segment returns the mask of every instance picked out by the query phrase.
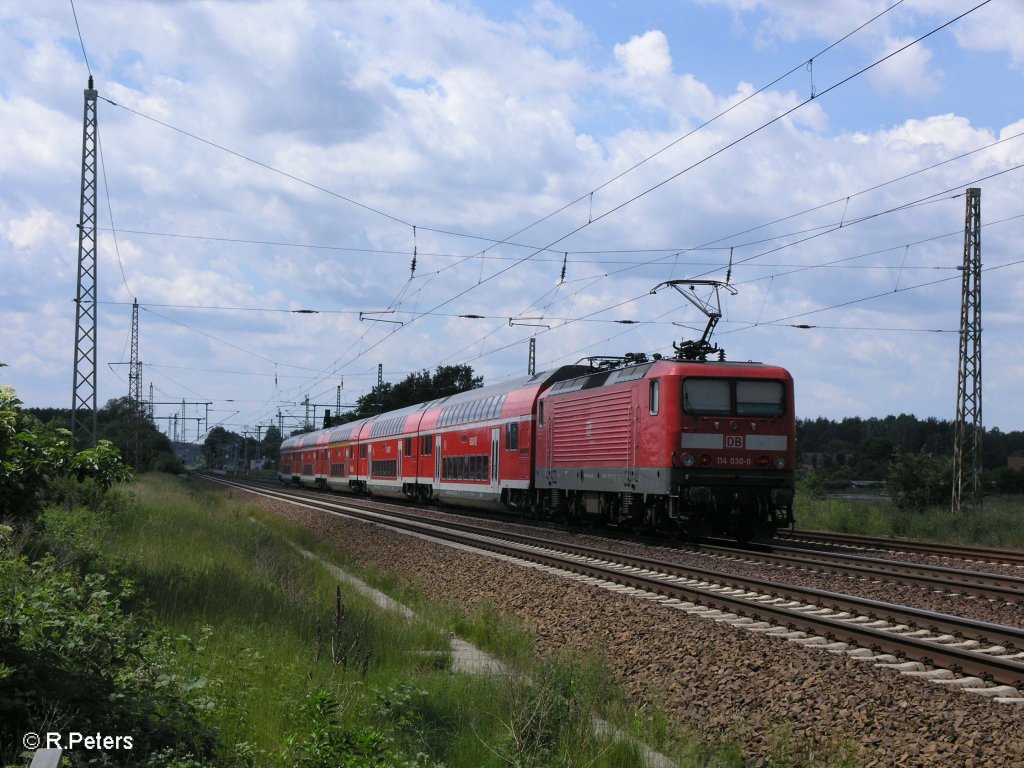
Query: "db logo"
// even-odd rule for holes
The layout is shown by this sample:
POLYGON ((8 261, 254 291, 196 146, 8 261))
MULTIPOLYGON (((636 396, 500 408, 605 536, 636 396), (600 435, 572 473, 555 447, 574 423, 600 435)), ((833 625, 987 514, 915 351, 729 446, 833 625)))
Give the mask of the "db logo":
POLYGON ((744 437, 741 435, 726 435, 725 442, 725 447, 731 449, 744 449, 744 437))

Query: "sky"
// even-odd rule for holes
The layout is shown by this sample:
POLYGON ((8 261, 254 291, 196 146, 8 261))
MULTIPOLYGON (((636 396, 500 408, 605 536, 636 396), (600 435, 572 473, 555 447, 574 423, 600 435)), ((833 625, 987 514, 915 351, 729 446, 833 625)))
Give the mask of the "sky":
MULTIPOLYGON (((539 369, 632 352, 671 354, 673 342, 700 337, 706 319, 682 294, 658 285, 669 280, 728 280, 714 337, 730 358, 782 365, 795 376, 798 417, 955 417, 966 188, 981 188, 983 418, 986 428, 1024 430, 1024 344, 1024 4, 1018 0, 482 0, 149 2, 44 0, 0 3, 0 363, 0 378, 29 406, 71 406, 84 92, 91 72, 99 98, 97 391, 99 403, 128 394, 132 302, 138 300, 143 397, 152 389, 156 422, 168 432, 176 412, 189 441, 217 424, 242 433, 282 421, 287 432, 304 421, 306 399, 318 409, 353 403, 376 383, 441 365, 468 364, 490 384, 526 374, 531 336, 539 369)), ((697 284, 694 296, 710 300, 710 288, 697 284)))

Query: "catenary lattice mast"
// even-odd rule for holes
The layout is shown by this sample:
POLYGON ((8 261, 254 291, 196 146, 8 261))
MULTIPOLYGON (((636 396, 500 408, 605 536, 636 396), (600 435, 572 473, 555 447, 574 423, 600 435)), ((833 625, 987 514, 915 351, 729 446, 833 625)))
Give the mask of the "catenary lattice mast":
POLYGON ((980 510, 982 505, 981 485, 983 420, 982 415, 981 302, 981 247, 980 188, 968 188, 966 199, 966 206, 962 285, 957 409, 955 422, 954 473, 952 493, 952 512, 957 513, 962 511, 965 501, 971 509, 980 510))
POLYGON ((93 87, 93 79, 90 75, 84 97, 83 140, 79 232, 77 293, 75 299, 76 320, 71 421, 73 440, 79 445, 86 443, 95 445, 97 440, 97 291, 96 224, 97 160, 97 92, 93 87))

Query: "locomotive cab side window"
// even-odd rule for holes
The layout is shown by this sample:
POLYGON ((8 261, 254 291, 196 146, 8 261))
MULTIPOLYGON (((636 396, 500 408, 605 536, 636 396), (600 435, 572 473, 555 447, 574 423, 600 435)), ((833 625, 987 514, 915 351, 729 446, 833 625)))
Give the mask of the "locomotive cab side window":
POLYGON ((654 378, 649 385, 649 413, 652 415, 657 415, 659 411, 660 401, 660 380, 654 378))

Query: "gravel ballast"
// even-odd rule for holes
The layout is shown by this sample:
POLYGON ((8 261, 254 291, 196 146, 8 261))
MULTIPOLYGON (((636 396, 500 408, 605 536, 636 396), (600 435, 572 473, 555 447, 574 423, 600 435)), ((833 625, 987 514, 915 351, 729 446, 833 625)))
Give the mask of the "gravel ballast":
POLYGON ((602 653, 621 686, 639 704, 654 703, 680 725, 706 733, 737 738, 752 765, 768 761, 775 743, 786 734, 810 753, 826 755, 837 749, 853 751, 858 766, 1014 766, 1024 764, 1024 709, 904 677, 864 662, 724 625, 652 603, 491 558, 446 547, 355 520, 340 518, 247 493, 245 499, 308 529, 361 566, 392 575, 411 584, 433 601, 459 604, 468 612, 484 601, 521 620, 531 630, 540 653, 553 654, 563 649, 602 653))

